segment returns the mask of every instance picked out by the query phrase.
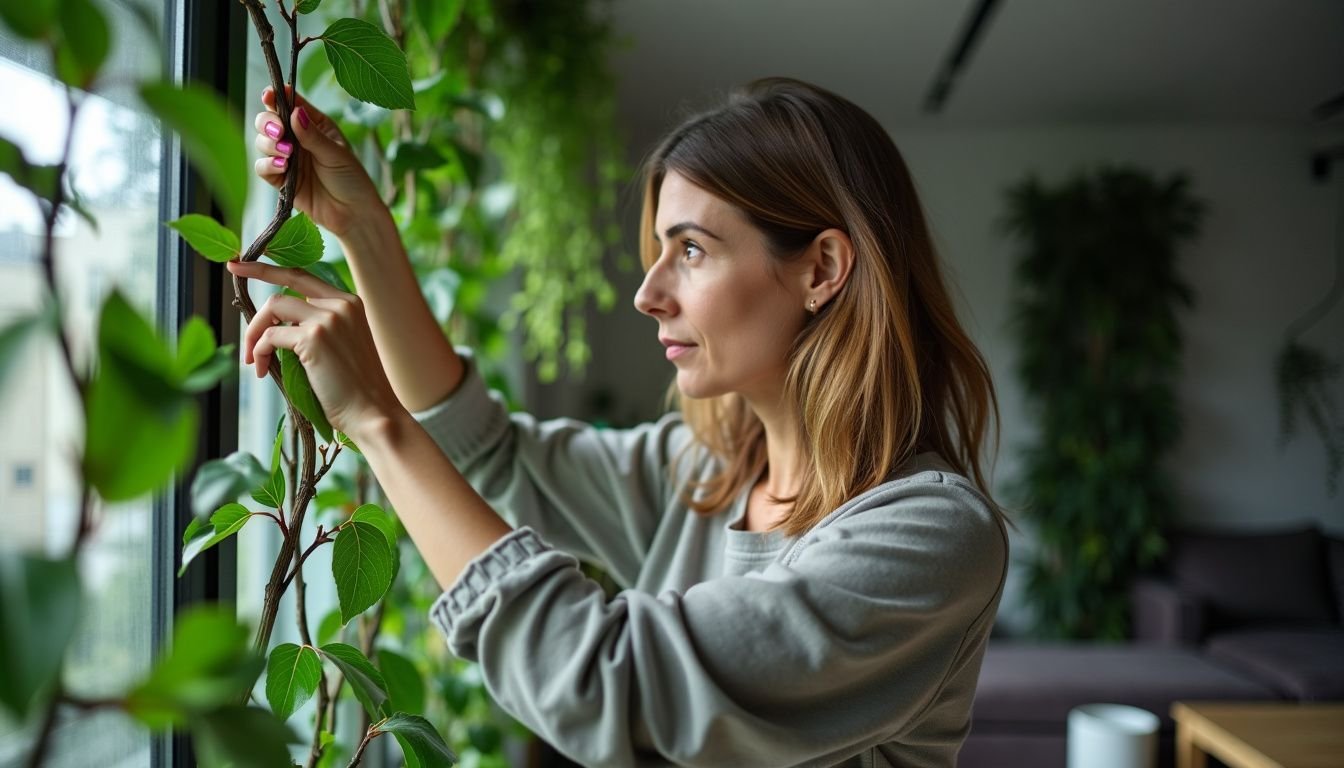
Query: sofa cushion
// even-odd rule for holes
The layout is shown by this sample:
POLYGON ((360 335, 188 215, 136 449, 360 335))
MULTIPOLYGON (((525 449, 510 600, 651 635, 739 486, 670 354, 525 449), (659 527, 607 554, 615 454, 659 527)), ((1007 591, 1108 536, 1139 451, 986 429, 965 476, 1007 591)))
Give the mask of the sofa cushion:
POLYGON ((1140 707, 1159 715, 1167 727, 1171 724, 1169 712, 1172 701, 1183 699, 1218 700, 1263 700, 1280 698, 1273 688, 1203 659, 1197 651, 1153 646, 1087 644, 1015 644, 991 642, 985 654, 974 704, 972 733, 994 731, 1031 732, 1064 732, 1070 708, 1089 703, 1117 703, 1140 707))
POLYGON ((1170 561, 1171 576, 1181 591, 1193 595, 1206 603, 1208 624, 1211 629, 1258 624, 1334 624, 1336 617, 1336 608, 1327 571, 1324 537, 1315 529, 1284 533, 1230 534, 1190 533, 1174 537, 1170 561))
POLYGON ((1334 628, 1288 630, 1247 630, 1223 632, 1211 637, 1206 646, 1207 655, 1211 660, 1247 673, 1271 686, 1287 697, 1307 701, 1344 700, 1344 629, 1334 628))

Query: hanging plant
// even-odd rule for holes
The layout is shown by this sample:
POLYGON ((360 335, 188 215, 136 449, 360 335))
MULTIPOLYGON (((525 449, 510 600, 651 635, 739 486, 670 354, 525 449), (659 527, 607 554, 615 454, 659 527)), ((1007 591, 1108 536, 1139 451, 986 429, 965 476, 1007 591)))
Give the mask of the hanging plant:
POLYGON ((1281 448, 1297 434, 1299 419, 1304 419, 1322 443, 1326 459, 1326 486, 1331 497, 1338 492, 1341 473, 1344 469, 1344 407, 1338 398, 1344 365, 1321 350, 1307 344, 1303 339, 1304 335, 1330 312, 1344 293, 1344 223, 1340 224, 1335 245, 1335 273, 1331 286, 1320 300, 1292 323, 1285 332, 1284 344, 1277 357, 1275 366, 1280 408, 1280 442, 1281 448))
POLYGON ((1173 493, 1162 463, 1181 433, 1175 390, 1182 345, 1178 311, 1192 304, 1193 293, 1176 269, 1178 248, 1196 236, 1204 207, 1190 195, 1184 176, 1160 180, 1140 169, 1118 167, 1078 176, 1053 188, 1031 177, 1009 190, 1006 226, 1019 242, 1012 321, 1019 348, 1018 370, 1039 432, 1025 451, 1024 468, 1015 489, 1036 532, 1037 548, 1028 565, 1027 594, 1037 610, 1036 633, 1044 637, 1122 639, 1127 629, 1127 588, 1135 572, 1153 563, 1165 550, 1164 530, 1173 510, 1173 493))

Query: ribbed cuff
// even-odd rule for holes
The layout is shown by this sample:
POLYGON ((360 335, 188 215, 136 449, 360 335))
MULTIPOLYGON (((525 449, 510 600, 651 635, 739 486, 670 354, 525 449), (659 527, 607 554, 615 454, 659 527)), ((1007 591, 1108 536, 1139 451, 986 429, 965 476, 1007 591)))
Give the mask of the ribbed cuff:
POLYGON ((510 575, 519 572, 525 562, 538 555, 552 550, 532 528, 522 527, 503 537, 471 562, 451 587, 437 599, 430 611, 430 618, 450 638, 455 626, 468 617, 475 617, 484 610, 479 604, 492 594, 497 594, 510 575))
POLYGON ((492 443, 498 431, 506 427, 508 420, 507 409, 488 390, 475 362, 473 352, 467 348, 456 348, 465 366, 463 379, 453 393, 438 403, 425 410, 411 413, 414 419, 420 423, 449 459, 459 465, 469 463, 485 448, 492 443))

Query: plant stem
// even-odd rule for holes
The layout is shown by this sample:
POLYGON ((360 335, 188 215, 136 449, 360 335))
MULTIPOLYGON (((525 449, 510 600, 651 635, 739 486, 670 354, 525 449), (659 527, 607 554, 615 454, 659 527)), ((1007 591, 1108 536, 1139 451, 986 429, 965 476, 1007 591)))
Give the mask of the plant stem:
POLYGON ((367 747, 372 740, 382 733, 369 726, 366 731, 365 735, 353 756, 347 768, 352 768, 359 764, 367 747))
POLYGON ((37 768, 43 764, 55 725, 63 693, 59 679, 56 688, 52 693, 51 699, 41 725, 27 764, 28 768, 37 768))

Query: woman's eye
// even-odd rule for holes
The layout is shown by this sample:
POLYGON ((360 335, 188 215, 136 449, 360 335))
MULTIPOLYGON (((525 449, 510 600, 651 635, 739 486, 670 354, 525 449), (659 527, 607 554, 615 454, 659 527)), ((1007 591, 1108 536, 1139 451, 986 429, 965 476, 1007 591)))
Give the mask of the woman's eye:
POLYGON ((683 255, 686 260, 690 260, 696 257, 703 255, 704 251, 696 244, 694 242, 686 241, 683 248, 683 255))

